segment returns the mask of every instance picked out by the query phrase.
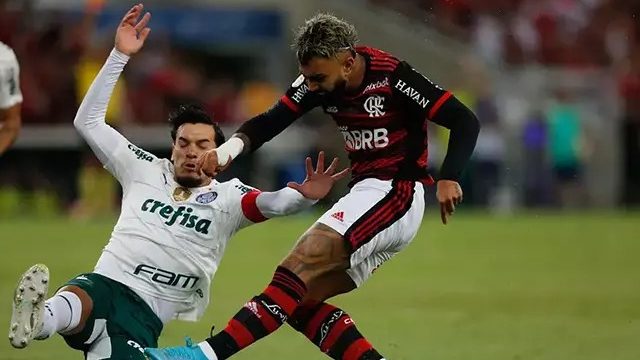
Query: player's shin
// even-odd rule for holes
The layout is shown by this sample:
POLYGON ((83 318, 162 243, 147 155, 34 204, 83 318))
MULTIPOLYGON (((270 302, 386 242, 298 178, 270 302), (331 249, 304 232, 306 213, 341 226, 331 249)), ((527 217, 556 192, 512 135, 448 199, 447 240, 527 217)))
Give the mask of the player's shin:
POLYGON ((304 304, 299 306, 288 321, 291 326, 304 335, 325 353, 334 359, 353 360, 379 360, 384 359, 364 337, 358 330, 350 316, 342 310, 332 305, 323 302, 319 304, 304 304))
POLYGON ((212 337, 206 340, 215 353, 216 357, 220 360, 226 359, 237 352, 278 329, 294 312, 307 290, 305 283, 294 273, 283 267, 278 267, 271 282, 261 294, 251 299, 230 321, 224 330, 212 337))
POLYGON ((51 298, 45 301, 45 309, 43 317, 43 325, 41 330, 34 338, 40 340, 45 339, 57 332, 63 334, 71 332, 79 325, 82 312, 82 304, 80 299, 75 293, 67 291, 62 291, 51 298))

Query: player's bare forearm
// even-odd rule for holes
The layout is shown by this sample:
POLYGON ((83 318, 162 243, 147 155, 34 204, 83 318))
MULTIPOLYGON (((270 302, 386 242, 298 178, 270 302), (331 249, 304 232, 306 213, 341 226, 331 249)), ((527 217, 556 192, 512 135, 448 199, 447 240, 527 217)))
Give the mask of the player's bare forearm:
POLYGON ((0 115, 0 155, 7 151, 10 146, 14 143, 19 133, 21 125, 20 104, 16 104, 8 109, 2 111, 0 115))

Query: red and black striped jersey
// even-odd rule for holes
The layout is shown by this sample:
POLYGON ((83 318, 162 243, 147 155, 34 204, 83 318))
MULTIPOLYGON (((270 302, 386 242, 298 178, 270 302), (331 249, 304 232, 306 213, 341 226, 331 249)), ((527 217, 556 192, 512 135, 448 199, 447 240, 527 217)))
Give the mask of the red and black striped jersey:
POLYGON ((280 101, 285 105, 298 117, 311 109, 319 106, 334 119, 344 137, 345 148, 349 155, 354 183, 364 178, 373 177, 385 180, 390 179, 400 179, 417 180, 432 184, 432 178, 427 172, 427 139, 426 120, 431 119, 451 95, 418 72, 407 63, 386 52, 370 47, 357 47, 356 51, 366 59, 365 77, 359 89, 350 93, 317 93, 310 91, 302 75, 294 82, 280 101))

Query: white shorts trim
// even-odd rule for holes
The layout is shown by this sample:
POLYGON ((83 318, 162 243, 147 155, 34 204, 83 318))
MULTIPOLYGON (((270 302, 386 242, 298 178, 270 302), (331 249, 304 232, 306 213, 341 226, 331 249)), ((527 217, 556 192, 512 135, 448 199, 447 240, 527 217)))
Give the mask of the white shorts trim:
POLYGON ((96 360, 107 359, 111 358, 112 352, 112 348, 111 339, 106 328, 106 322, 105 320, 103 331, 99 335, 97 339, 91 345, 86 355, 86 360, 96 360))

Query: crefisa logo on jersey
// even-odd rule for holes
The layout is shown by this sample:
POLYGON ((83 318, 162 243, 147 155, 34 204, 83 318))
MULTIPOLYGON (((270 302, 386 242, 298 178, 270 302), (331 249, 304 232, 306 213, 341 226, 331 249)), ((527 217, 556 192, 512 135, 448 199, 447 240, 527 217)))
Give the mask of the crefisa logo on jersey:
POLYGON ((131 144, 128 144, 128 149, 132 151, 136 156, 138 160, 143 160, 148 162, 152 162, 153 158, 152 156, 136 147, 131 144))
POLYGON ((181 206, 175 208, 169 204, 164 203, 153 199, 146 199, 143 203, 140 209, 145 212, 154 213, 166 220, 168 220, 163 223, 169 226, 176 224, 189 229, 193 229, 198 233, 206 235, 209 233, 209 228, 211 224, 211 220, 207 219, 203 219, 193 213, 194 211, 191 207, 181 206))
POLYGON ((207 204, 212 202, 216 199, 218 195, 217 192, 211 191, 213 192, 209 192, 201 194, 196 197, 196 202, 203 204, 207 204))
POLYGON ((235 188, 240 190, 241 194, 243 195, 249 192, 256 190, 256 189, 243 185, 238 184, 234 186, 236 187, 235 188))
POLYGON ((385 115, 385 111, 383 109, 384 105, 383 104, 385 97, 378 95, 372 95, 365 100, 364 107, 365 111, 369 112, 369 117, 379 117, 385 115))

